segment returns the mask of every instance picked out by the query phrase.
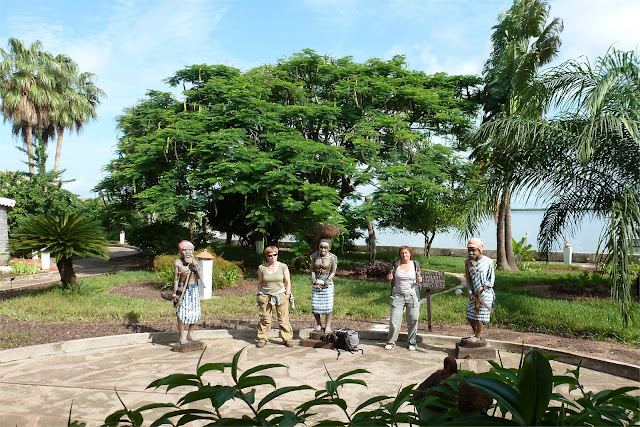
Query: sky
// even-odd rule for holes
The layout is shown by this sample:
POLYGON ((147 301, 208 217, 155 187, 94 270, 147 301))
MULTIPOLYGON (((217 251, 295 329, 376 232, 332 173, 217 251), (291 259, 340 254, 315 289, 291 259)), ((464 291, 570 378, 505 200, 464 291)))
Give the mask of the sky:
MULTIPOLYGON (((143 98, 148 90, 171 90, 162 80, 186 66, 194 64, 225 64, 245 70, 285 58, 306 48, 335 57, 351 56, 360 63, 370 58, 390 59, 397 54, 405 55, 410 68, 428 73, 479 74, 490 52, 490 35, 500 13, 511 7, 512 0, 159 0, 31 0, 27 2, 0 0, 0 47, 6 49, 9 38, 18 38, 28 45, 39 39, 45 51, 69 56, 78 63, 80 71, 95 73, 95 83, 108 94, 97 108, 98 119, 86 124, 81 134, 65 134, 61 159, 65 179, 75 179, 65 187, 83 197, 94 197, 93 188, 104 177, 103 168, 114 157, 119 135, 116 129, 116 117, 143 98)), ((560 17, 564 23, 561 52, 554 64, 583 56, 592 60, 604 54, 611 45, 622 50, 637 50, 640 39, 640 28, 636 22, 640 12, 640 0, 551 0, 551 17, 560 17)), ((0 170, 27 170, 25 155, 15 147, 23 143, 14 137, 8 122, 0 125, 0 170)), ((53 168, 55 143, 50 143, 48 167, 53 168)))

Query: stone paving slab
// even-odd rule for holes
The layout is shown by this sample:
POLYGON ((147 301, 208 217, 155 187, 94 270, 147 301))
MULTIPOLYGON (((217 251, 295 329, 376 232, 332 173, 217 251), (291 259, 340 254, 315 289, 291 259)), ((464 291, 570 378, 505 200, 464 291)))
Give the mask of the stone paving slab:
MULTIPOLYGON (((177 388, 167 394, 163 388, 156 390, 145 388, 151 381, 175 373, 194 373, 201 352, 180 353, 172 352, 170 342, 145 342, 129 344, 123 339, 121 346, 92 348, 89 340, 83 340, 86 349, 81 350, 81 343, 76 343, 74 350, 0 362, 0 425, 33 426, 64 426, 73 403, 72 419, 85 422, 89 425, 100 425, 109 414, 121 408, 115 389, 127 406, 135 407, 154 402, 175 402, 188 390, 177 388)), ((454 345, 445 341, 419 344, 417 351, 408 351, 402 343, 391 350, 384 350, 385 339, 362 340, 364 354, 343 352, 338 359, 336 350, 304 347, 300 345, 290 348, 283 346, 280 339, 275 338, 264 348, 256 349, 254 337, 232 337, 228 334, 218 334, 221 338, 202 339, 207 346, 203 356, 203 363, 216 362, 230 362, 234 354, 241 350, 240 366, 242 370, 264 363, 284 363, 287 368, 273 368, 266 372, 275 379, 279 387, 306 384, 322 389, 328 378, 327 371, 334 377, 357 368, 364 368, 372 373, 356 376, 367 382, 368 388, 351 385, 339 391, 352 410, 369 397, 383 394, 394 396, 402 386, 421 382, 432 373, 441 368, 444 357, 454 354, 454 345)), ((638 381, 582 368, 580 377, 587 390, 595 391, 628 385, 639 386, 638 381)), ((273 408, 292 408, 313 397, 313 392, 298 392, 285 395, 271 404, 273 408)), ((204 378, 212 384, 233 384, 230 371, 209 371, 204 378)), ((490 367, 487 361, 469 359, 458 361, 460 368, 478 372, 487 371, 490 367)), ((506 366, 517 366, 521 353, 501 350, 500 355, 506 366)), ((555 374, 564 374, 567 369, 575 369, 574 365, 556 361, 551 361, 555 374)), ((234 401, 222 413, 236 413, 245 407, 234 401)), ((318 417, 328 415, 336 410, 329 407, 318 408, 318 417)), ((273 389, 259 386, 256 396, 260 399, 273 389)), ((155 411, 156 417, 162 412, 155 411)))

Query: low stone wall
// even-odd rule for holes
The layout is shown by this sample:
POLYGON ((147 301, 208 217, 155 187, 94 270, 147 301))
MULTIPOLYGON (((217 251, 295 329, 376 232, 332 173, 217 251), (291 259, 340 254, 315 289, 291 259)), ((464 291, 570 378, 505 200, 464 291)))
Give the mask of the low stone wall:
MULTIPOLYGON (((467 250, 463 248, 430 248, 430 255, 441 256, 446 256, 467 257, 467 250)), ((596 253, 588 253, 572 252, 572 263, 595 263, 596 257, 596 253)), ((549 252, 549 262, 563 262, 563 252, 549 252)), ((397 252, 399 247, 397 246, 376 246, 377 251, 388 251, 397 252)), ((490 258, 497 259, 497 250, 486 250, 482 253, 490 258)), ((538 261, 546 261, 539 252, 535 252, 531 255, 538 261)), ((424 247, 412 247, 414 253, 420 254, 424 254, 424 247)), ((367 252, 367 247, 363 245, 358 245, 356 248, 363 251, 367 252)), ((631 258, 640 263, 640 255, 635 255, 631 258)))

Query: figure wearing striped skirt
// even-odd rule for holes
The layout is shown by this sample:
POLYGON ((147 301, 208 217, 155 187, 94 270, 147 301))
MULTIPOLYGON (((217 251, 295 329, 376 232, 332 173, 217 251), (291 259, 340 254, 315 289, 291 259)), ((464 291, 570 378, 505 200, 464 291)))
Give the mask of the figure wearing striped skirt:
POLYGON ((327 239, 321 239, 319 245, 319 250, 312 255, 311 277, 312 289, 312 309, 316 322, 316 330, 323 330, 327 334, 332 332, 331 323, 333 310, 334 296, 334 286, 333 281, 337 268, 337 257, 330 252, 331 246, 331 240, 327 239), (325 324, 323 329, 321 318, 323 314, 325 318, 325 324))
POLYGON ((194 246, 190 241, 182 240, 179 245, 179 250, 181 254, 181 258, 177 259, 174 264, 174 290, 173 297, 177 318, 180 344, 186 344, 190 341, 196 341, 193 335, 197 322, 201 316, 198 282, 200 278, 200 272, 198 264, 194 257, 194 246), (185 325, 189 325, 186 339, 184 335, 185 325), (179 296, 178 292, 179 287, 182 291, 179 296))
POLYGON ((494 286, 495 276, 493 262, 489 257, 482 255, 483 245, 482 240, 474 238, 467 243, 468 254, 468 258, 465 262, 465 274, 467 281, 469 302, 467 308, 466 316, 474 332, 473 336, 468 338, 471 342, 479 339, 484 325, 490 321, 490 316, 494 306, 495 299, 494 286))

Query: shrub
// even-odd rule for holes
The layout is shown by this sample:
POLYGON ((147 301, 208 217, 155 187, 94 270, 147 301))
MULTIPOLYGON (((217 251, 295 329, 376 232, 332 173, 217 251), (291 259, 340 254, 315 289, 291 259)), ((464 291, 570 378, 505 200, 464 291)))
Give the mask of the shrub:
MULTIPOLYGON (((242 262, 237 262, 225 260, 222 256, 213 254, 212 288, 217 289, 224 288, 236 285, 238 281, 242 279, 243 273, 241 268, 242 262)), ((159 280, 159 286, 164 289, 173 287, 174 279, 174 261, 180 257, 179 255, 159 255, 154 258, 154 268, 159 280)))
POLYGON ((229 287, 236 286, 238 281, 242 279, 243 275, 243 272, 241 268, 242 262, 240 261, 230 261, 226 260, 221 256, 214 254, 213 265, 213 288, 218 289, 229 287))
POLYGON ((375 278, 380 279, 385 278, 389 270, 389 264, 376 263, 374 264, 370 264, 363 266, 359 266, 354 268, 354 272, 356 276, 363 276, 369 278, 375 278))
POLYGON ((28 264, 22 261, 10 261, 9 264, 13 273, 19 275, 28 275, 33 274, 39 271, 38 265, 28 264))
POLYGON ((159 280, 159 285, 161 289, 165 289, 173 287, 174 279, 174 264, 175 260, 179 258, 179 255, 166 255, 162 254, 155 257, 153 263, 155 271, 159 280))

